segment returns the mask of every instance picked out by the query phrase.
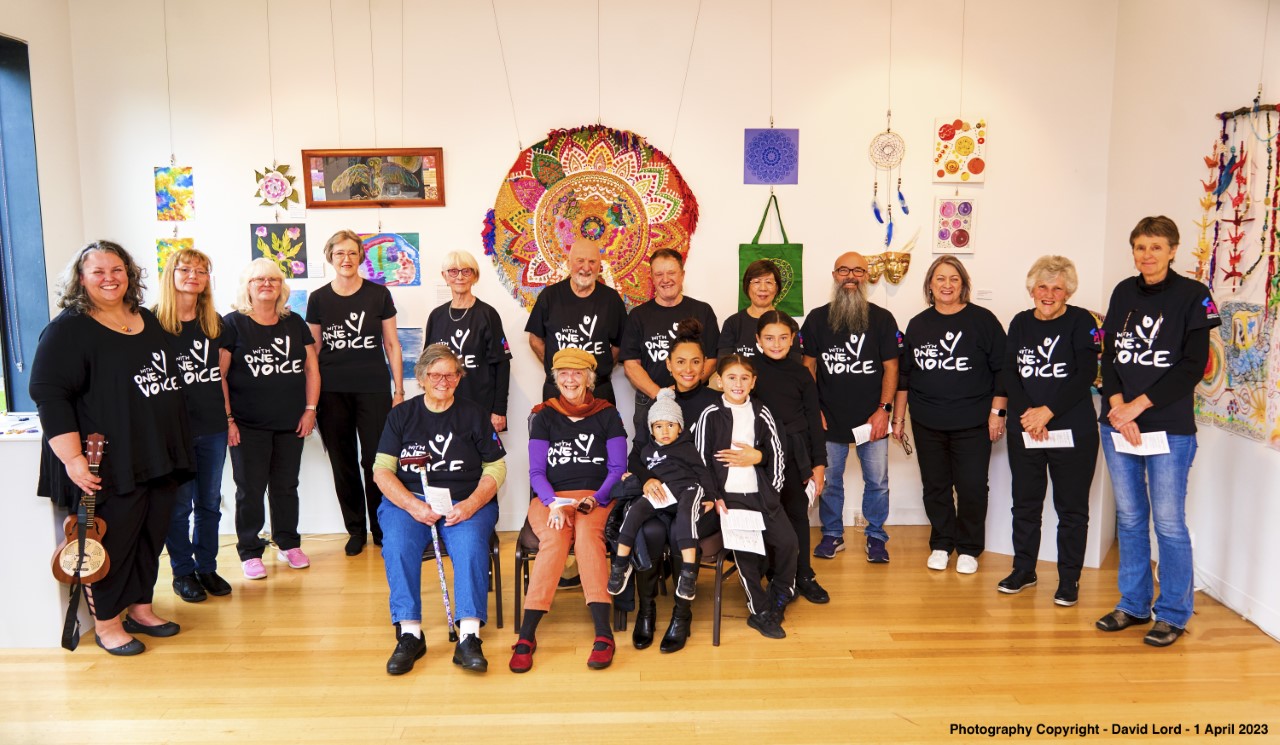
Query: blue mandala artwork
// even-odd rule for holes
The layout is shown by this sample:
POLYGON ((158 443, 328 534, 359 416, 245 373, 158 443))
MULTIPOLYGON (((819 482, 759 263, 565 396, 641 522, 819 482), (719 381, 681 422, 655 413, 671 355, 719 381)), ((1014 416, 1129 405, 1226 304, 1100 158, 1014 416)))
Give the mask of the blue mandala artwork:
POLYGON ((799 130, 795 129, 744 129, 744 184, 798 184, 799 130))

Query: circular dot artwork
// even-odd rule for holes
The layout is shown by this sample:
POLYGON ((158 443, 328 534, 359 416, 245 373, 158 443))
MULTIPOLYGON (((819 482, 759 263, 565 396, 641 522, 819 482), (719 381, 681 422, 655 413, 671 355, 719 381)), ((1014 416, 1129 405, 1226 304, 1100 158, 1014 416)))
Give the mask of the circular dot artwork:
POLYGON ((958 119, 935 119, 934 168, 934 182, 980 183, 985 181, 985 149, 987 141, 987 125, 984 119, 968 120, 958 119))
POLYGON ((972 245, 975 204, 973 198, 953 198, 943 197, 936 200, 934 218, 935 228, 933 253, 973 253, 972 245))

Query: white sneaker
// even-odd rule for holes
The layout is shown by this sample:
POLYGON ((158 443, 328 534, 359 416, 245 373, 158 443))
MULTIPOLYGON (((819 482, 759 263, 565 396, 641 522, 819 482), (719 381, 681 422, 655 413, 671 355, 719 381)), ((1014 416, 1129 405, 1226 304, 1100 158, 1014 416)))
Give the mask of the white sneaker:
POLYGON ((978 562, 976 557, 968 555, 960 554, 957 559, 956 571, 961 574, 974 574, 978 569, 978 562))
POLYGON ((941 571, 947 568, 949 560, 949 552, 938 550, 934 550, 930 555, 927 561, 927 566, 929 569, 941 571))

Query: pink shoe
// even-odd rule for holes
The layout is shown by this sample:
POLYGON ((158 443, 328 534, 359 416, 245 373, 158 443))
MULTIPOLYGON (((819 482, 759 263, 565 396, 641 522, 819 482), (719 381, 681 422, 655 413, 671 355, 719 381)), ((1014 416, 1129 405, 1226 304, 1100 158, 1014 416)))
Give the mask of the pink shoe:
POLYGON ((259 580, 267 578, 267 573, 263 562, 261 558, 255 558, 242 562, 242 569, 245 578, 251 580, 259 580))
POLYGON ((286 551, 277 551, 277 559, 288 563, 291 568, 296 569, 300 569, 309 567, 309 557, 299 548, 293 548, 286 551))

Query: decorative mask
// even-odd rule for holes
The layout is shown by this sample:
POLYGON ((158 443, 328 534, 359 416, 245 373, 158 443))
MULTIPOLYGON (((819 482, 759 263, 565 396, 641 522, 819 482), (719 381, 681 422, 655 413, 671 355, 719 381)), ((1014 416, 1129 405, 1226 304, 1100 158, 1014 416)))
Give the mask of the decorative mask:
POLYGON ((877 283, 883 274, 887 281, 895 285, 901 282, 908 270, 910 262, 910 252, 913 248, 919 235, 919 231, 910 239, 901 251, 886 251, 880 254, 865 256, 868 266, 868 280, 873 283, 877 283))

